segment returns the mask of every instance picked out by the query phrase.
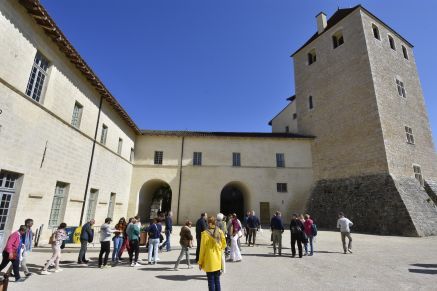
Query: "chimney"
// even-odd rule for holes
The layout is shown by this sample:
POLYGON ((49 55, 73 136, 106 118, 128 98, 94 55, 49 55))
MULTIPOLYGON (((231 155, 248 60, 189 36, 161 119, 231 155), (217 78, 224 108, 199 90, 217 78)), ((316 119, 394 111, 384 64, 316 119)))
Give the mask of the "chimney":
POLYGON ((321 12, 316 16, 317 22, 318 34, 321 34, 325 29, 327 25, 326 14, 325 14, 322 12, 321 12))

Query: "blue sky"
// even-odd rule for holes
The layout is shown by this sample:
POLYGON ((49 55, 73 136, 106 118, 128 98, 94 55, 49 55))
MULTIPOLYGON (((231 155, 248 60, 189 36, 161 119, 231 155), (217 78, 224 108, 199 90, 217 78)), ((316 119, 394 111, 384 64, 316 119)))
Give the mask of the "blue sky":
POLYGON ((208 131, 271 131, 267 122, 287 104, 286 98, 294 93, 294 80, 291 53, 301 46, 316 30, 315 15, 323 11, 330 17, 339 6, 345 8, 361 4, 389 25, 413 44, 419 74, 436 146, 437 124, 437 56, 435 52, 437 41, 435 37, 437 1, 349 1, 231 0, 164 0, 100 1, 78 0, 73 1, 41 0, 43 4, 71 42, 141 129, 203 130, 208 131))

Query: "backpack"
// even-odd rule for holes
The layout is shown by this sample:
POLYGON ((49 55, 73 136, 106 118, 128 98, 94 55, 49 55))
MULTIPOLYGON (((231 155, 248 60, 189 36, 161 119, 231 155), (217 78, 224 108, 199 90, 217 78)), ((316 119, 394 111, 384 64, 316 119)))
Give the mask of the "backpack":
POLYGON ((316 224, 313 223, 311 227, 312 234, 314 237, 317 236, 317 228, 316 224))
POLYGON ((52 233, 52 234, 49 239, 49 244, 51 245, 55 242, 56 232, 52 233))

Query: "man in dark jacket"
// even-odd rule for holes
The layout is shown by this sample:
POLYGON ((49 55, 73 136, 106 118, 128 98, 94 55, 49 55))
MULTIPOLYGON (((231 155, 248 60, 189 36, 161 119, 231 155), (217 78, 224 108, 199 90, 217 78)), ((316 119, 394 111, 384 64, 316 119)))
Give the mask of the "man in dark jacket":
POLYGON ((201 234, 204 230, 208 229, 207 218, 207 213, 202 213, 200 218, 197 220, 196 225, 196 239, 197 243, 196 252, 196 262, 198 262, 199 258, 200 247, 201 241, 201 234))
POLYGON ((248 234, 248 245, 249 247, 252 242, 252 246, 255 246, 256 234, 259 229, 260 226, 260 222, 258 218, 255 214, 255 212, 256 211, 252 210, 247 220, 247 227, 249 231, 248 234))
POLYGON ((172 232, 172 213, 173 212, 169 211, 165 220, 165 231, 166 239, 165 243, 166 247, 166 251, 168 252, 171 250, 170 241, 170 236, 172 232))
POLYGON ((302 258, 303 254, 302 253, 302 245, 303 231, 304 227, 302 222, 298 219, 298 215, 293 213, 292 218, 292 219, 290 223, 291 243, 292 255, 292 257, 295 257, 296 253, 295 244, 297 243, 299 255, 299 258, 302 258))
POLYGON ((94 231, 92 227, 95 223, 95 219, 91 219, 89 222, 85 223, 82 227, 80 238, 81 246, 78 258, 78 264, 87 264, 88 262, 85 257, 86 255, 87 247, 88 243, 92 243, 94 236, 94 231))
POLYGON ((274 255, 276 255, 276 251, 278 248, 278 252, 279 256, 281 256, 282 246, 282 234, 284 231, 284 227, 282 221, 281 213, 278 210, 272 218, 271 221, 272 238, 273 242, 274 255))

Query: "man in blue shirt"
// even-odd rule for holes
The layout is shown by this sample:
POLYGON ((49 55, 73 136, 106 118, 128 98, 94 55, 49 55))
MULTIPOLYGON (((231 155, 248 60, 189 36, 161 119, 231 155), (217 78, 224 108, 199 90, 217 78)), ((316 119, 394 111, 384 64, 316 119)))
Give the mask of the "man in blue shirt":
POLYGON ((252 242, 252 247, 253 246, 255 246, 256 234, 259 229, 260 225, 260 222, 257 216, 255 216, 255 212, 256 211, 252 210, 249 215, 248 219, 247 220, 247 227, 249 232, 248 235, 248 246, 250 246, 252 242))
POLYGON ((282 234, 284 231, 284 227, 282 221, 281 213, 277 210, 275 214, 272 218, 271 221, 271 228, 272 232, 273 242, 274 255, 276 255, 276 251, 278 248, 278 252, 279 256, 281 256, 282 246, 282 234))

